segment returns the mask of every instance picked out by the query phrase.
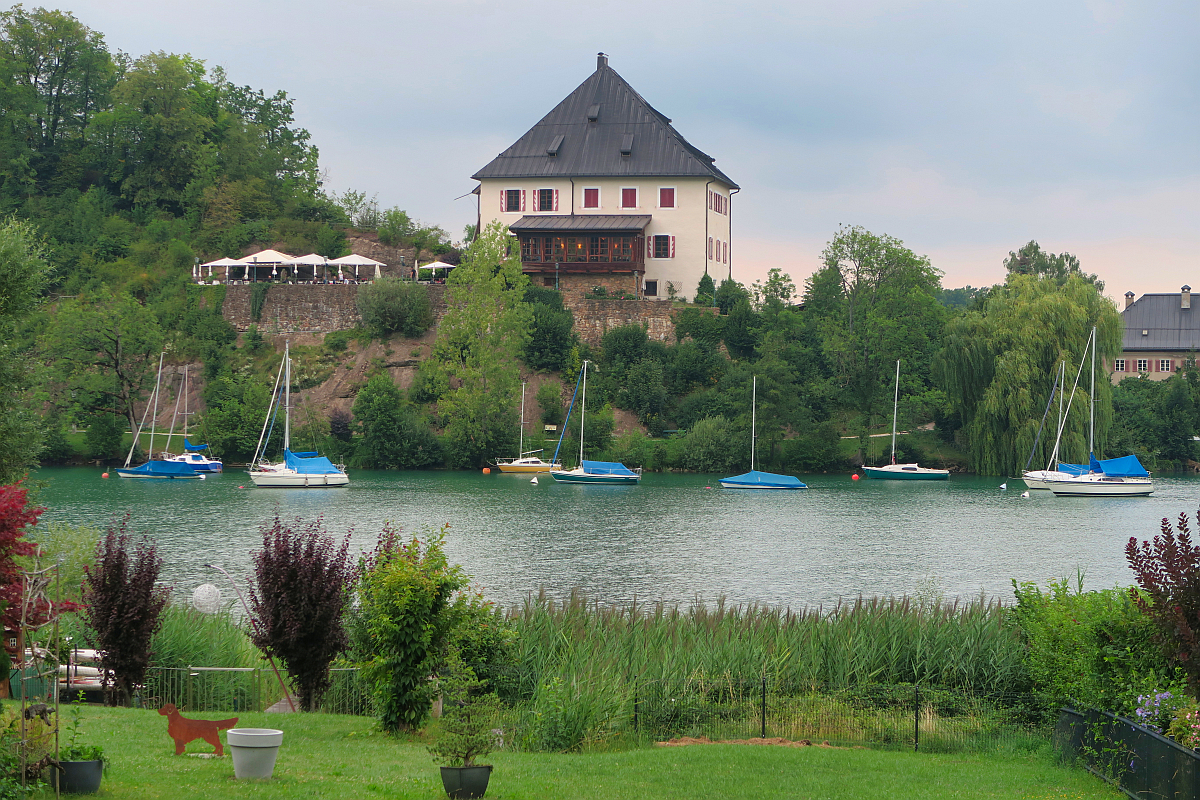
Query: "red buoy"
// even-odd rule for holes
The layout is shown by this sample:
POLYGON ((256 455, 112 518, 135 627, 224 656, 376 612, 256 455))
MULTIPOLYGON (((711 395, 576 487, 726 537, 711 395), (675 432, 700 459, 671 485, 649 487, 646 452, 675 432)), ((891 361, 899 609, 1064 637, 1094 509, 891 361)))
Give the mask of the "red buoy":
POLYGON ((860 476, 857 474, 853 474, 852 476, 852 480, 856 481, 860 479, 860 476))
POLYGON ((491 472, 490 468, 486 467, 484 467, 482 471, 485 475, 490 473, 491 472))
POLYGON ((109 474, 108 472, 104 472, 101 477, 105 479, 109 478, 109 474))

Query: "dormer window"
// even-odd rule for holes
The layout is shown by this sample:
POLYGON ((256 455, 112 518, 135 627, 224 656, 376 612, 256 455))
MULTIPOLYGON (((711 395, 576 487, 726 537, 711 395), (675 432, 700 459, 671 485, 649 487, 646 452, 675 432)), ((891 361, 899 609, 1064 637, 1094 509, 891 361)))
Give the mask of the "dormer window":
POLYGON ((562 134, 555 136, 547 150, 547 155, 551 157, 557 157, 558 154, 565 137, 562 134))
POLYGON ((597 122, 600 108, 600 104, 592 104, 587 111, 587 122, 597 122))
POLYGON ((623 134, 623 135, 619 153, 623 156, 631 156, 634 138, 634 134, 630 133, 623 134))

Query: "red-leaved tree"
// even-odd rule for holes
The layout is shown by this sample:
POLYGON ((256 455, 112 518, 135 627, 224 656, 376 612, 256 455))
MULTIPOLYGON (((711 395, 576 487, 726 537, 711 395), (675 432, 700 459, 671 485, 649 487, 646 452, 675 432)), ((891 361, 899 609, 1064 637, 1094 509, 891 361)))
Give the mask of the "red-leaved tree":
POLYGON ((106 678, 106 686, 111 687, 114 704, 127 705, 136 687, 143 683, 150 659, 151 639, 162 623, 162 614, 169 598, 169 587, 156 586, 163 563, 152 540, 144 536, 135 545, 127 531, 129 514, 109 525, 103 539, 97 545, 95 564, 85 569, 82 603, 84 607, 92 645, 100 651, 101 662, 106 672, 111 673, 111 684, 106 678))
POLYGON ((330 684, 329 667, 334 658, 346 649, 349 642, 343 622, 356 572, 349 558, 349 534, 339 547, 325 531, 320 519, 307 523, 295 520, 295 528, 284 524, 277 515, 272 524, 262 525, 263 549, 254 554, 255 580, 250 590, 253 625, 252 640, 264 652, 280 659, 296 684, 302 710, 314 710, 330 684))
POLYGON ((1126 546, 1126 557, 1143 592, 1131 589, 1133 600, 1156 624, 1161 642, 1168 656, 1178 662, 1187 675, 1193 693, 1200 697, 1200 551, 1192 542, 1187 514, 1181 513, 1173 529, 1168 517, 1162 520, 1160 534, 1151 541, 1139 542, 1132 536, 1126 546))
POLYGON ((0 486, 0 601, 3 605, 2 619, 6 629, 15 630, 20 626, 21 615, 22 577, 17 558, 35 553, 35 544, 24 538, 27 528, 36 524, 38 518, 45 508, 28 505, 27 490, 18 483, 10 485, 0 486))

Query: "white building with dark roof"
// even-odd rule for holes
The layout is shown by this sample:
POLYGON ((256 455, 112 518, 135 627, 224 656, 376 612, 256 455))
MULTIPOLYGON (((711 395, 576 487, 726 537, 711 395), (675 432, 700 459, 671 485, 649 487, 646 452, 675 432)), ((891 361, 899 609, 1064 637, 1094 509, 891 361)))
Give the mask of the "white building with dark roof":
POLYGON ((1122 312, 1125 329, 1121 356, 1114 360, 1112 379, 1114 384, 1127 377, 1142 375, 1154 380, 1164 380, 1184 367, 1195 363, 1196 355, 1200 350, 1200 309, 1192 309, 1191 286, 1184 285, 1180 293, 1146 294, 1135 301, 1133 292, 1125 293, 1125 306, 1122 312))
POLYGON ((480 229, 497 219, 520 239, 524 271, 538 284, 583 293, 599 285, 614 293, 666 299, 673 292, 682 298, 691 298, 706 271, 718 283, 732 274, 731 198, 739 187, 713 164, 715 160, 686 141, 672 126, 670 120, 652 107, 608 65, 607 56, 599 54, 595 72, 509 148, 476 173, 480 229))

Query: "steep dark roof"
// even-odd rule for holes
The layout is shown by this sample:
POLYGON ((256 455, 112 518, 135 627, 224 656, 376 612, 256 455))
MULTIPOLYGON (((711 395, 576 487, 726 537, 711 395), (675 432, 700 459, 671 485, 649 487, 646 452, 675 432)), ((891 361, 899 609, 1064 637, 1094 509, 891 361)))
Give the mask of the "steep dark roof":
POLYGON ((588 214, 578 215, 525 216, 509 226, 512 231, 552 230, 557 231, 587 230, 596 231, 641 231, 651 222, 651 215, 604 215, 588 214))
POLYGON ((1192 297, 1192 308, 1186 309, 1181 308, 1181 293, 1145 294, 1122 312, 1125 327, 1123 345, 1124 350, 1167 350, 1200 351, 1200 308, 1194 307, 1200 299, 1200 292, 1192 297))
POLYGON ((608 58, 601 56, 596 71, 524 135, 472 177, 477 180, 487 178, 568 177, 712 177, 737 188, 730 178, 714 166, 712 158, 689 143, 672 127, 670 120, 652 107, 606 63, 608 58), (548 150, 556 150, 558 155, 550 156, 548 150))

